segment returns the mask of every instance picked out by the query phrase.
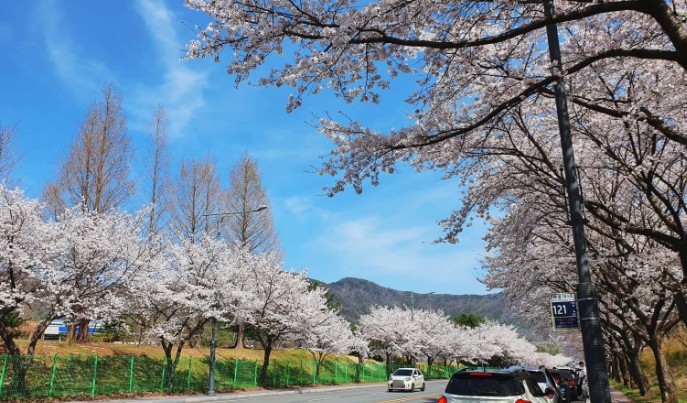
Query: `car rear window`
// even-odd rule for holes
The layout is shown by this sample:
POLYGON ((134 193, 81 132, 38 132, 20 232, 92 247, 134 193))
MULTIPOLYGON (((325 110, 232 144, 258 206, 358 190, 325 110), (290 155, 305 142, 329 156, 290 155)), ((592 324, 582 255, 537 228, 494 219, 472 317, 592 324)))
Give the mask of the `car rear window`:
POLYGON ((559 370, 559 372, 564 380, 574 380, 574 376, 571 372, 564 370, 559 370))
POLYGON ((517 380, 512 376, 507 374, 487 373, 474 373, 466 372, 464 373, 456 373, 449 382, 445 391, 448 394, 467 396, 515 396, 525 394, 524 386, 521 380, 517 380))
POLYGON ((535 382, 542 383, 546 383, 546 377, 544 373, 543 372, 535 371, 529 371, 527 372, 531 375, 535 382))

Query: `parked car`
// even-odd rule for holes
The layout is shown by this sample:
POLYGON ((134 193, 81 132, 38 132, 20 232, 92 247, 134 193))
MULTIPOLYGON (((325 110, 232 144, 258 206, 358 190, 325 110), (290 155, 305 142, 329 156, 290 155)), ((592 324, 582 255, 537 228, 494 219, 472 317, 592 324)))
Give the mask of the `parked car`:
POLYGON ((578 401, 578 380, 577 373, 573 369, 569 368, 557 368, 562 377, 566 384, 568 384, 570 388, 571 401, 578 401))
POLYGON ((555 381, 560 393, 560 403, 570 403, 574 401, 573 396, 572 388, 565 380, 565 379, 558 369, 549 369, 549 373, 551 374, 555 381))
POLYGON ((389 376, 388 385, 388 391, 391 392, 397 390, 413 392, 416 388, 424 391, 426 386, 424 376, 418 368, 399 368, 389 376))
POLYGON ((543 392, 548 388, 554 391, 554 395, 546 395, 550 403, 562 403, 560 392, 555 381, 555 380, 549 370, 544 366, 513 366, 508 368, 511 370, 516 370, 520 369, 526 371, 531 374, 535 381, 543 392))
POLYGON ((531 374, 521 369, 515 370, 494 370, 484 371, 476 370, 455 372, 449 381, 442 397, 438 399, 437 403, 479 402, 500 403, 548 403, 555 392, 552 388, 547 388, 543 392, 531 374))

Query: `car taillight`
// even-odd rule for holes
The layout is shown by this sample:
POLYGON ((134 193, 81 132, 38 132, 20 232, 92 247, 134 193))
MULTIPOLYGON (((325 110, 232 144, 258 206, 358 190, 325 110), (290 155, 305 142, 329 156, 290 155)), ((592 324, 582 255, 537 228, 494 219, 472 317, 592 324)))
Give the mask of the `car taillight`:
POLYGON ((513 403, 532 403, 531 401, 523 399, 518 399, 518 400, 513 403))
POLYGON ((576 386, 576 381, 572 380, 568 380, 567 383, 570 386, 576 386))
POLYGON ((470 376, 492 376, 492 373, 488 372, 470 372, 470 376))
POLYGON ((448 401, 446 397, 445 396, 441 396, 437 401, 437 403, 448 403, 448 401))

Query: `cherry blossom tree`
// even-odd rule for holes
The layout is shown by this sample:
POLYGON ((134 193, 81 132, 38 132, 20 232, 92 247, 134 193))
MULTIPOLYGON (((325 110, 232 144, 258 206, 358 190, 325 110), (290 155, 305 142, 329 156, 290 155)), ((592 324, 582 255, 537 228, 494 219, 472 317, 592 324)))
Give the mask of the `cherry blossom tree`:
POLYGON ((316 371, 316 377, 318 379, 321 367, 326 358, 333 354, 347 354, 354 345, 355 341, 354 336, 351 330, 351 324, 342 317, 336 312, 326 306, 326 302, 323 298, 321 309, 313 316, 299 318, 306 321, 300 324, 301 333, 295 335, 297 346, 310 352, 314 360, 317 364, 316 371))
POLYGON ((196 240, 188 239, 175 243, 167 240, 164 249, 164 253, 156 255, 145 273, 141 274, 131 288, 131 304, 130 318, 146 329, 147 336, 158 339, 165 353, 168 377, 167 382, 171 384, 182 351, 185 345, 199 337, 205 325, 212 319, 223 319, 228 321, 239 314, 249 297, 245 284, 246 277, 240 274, 244 272, 246 253, 241 253, 224 242, 209 236, 203 236, 196 240))
MULTIPOLYGON (((135 217, 127 213, 88 212, 77 206, 64 212, 53 225, 61 236, 55 242, 56 253, 51 263, 60 274, 53 279, 58 280, 61 287, 60 294, 64 301, 60 313, 66 317, 67 323, 79 325, 78 340, 83 341, 88 337, 89 321, 111 322, 121 313, 126 297, 122 291, 127 288, 136 273, 146 262, 147 251, 141 235, 142 215, 135 217)), ((70 326, 70 332, 74 332, 76 327, 70 326)))
POLYGON ((317 287, 310 289, 306 271, 299 272, 285 271, 277 255, 265 253, 252 256, 246 251, 243 268, 248 278, 248 284, 252 285, 249 298, 246 302, 244 313, 236 316, 235 321, 239 323, 247 323, 255 330, 257 338, 264 349, 263 362, 259 376, 260 384, 265 384, 271 354, 277 342, 284 340, 295 341, 302 330, 301 325, 311 323, 310 318, 320 317, 321 311, 327 309, 324 289, 317 287))
POLYGON ((350 349, 351 354, 357 357, 358 361, 356 367, 355 378, 356 382, 360 382, 361 370, 362 366, 365 360, 369 357, 370 351, 369 343, 367 339, 357 329, 353 329, 352 334, 350 349))
POLYGON ((7 320, 15 314, 23 317, 25 309, 42 300, 46 318, 39 322, 35 330, 30 336, 26 351, 26 355, 32 355, 43 332, 61 309, 62 297, 58 284, 50 281, 57 274, 52 271, 53 267, 50 263, 56 252, 53 241, 59 238, 55 231, 55 227, 48 224, 42 218, 43 205, 35 200, 27 199, 20 189, 11 190, 0 184, 0 242, 2 243, 0 257, 0 337, 10 355, 21 356, 22 352, 15 339, 16 336, 7 325, 7 320))
POLYGON ((0 185, 0 216, 2 251, 0 258, 0 336, 9 353, 20 358, 14 361, 17 381, 23 381, 25 366, 21 359, 22 353, 14 339, 16 335, 4 324, 10 315, 23 315, 26 308, 31 308, 33 312, 41 311, 41 318, 30 337, 26 351, 27 356, 33 355, 37 344, 50 322, 58 316, 65 316, 72 323, 90 319, 106 320, 121 314, 123 303, 122 294, 138 267, 145 262, 142 244, 137 236, 140 221, 127 214, 86 212, 79 207, 65 211, 58 221, 44 221, 45 206, 37 201, 26 199, 20 190, 10 190, 0 185))
POLYGON ((370 350, 370 355, 382 355, 385 359, 387 367, 387 372, 391 373, 391 360, 393 356, 398 355, 407 356, 408 352, 407 347, 407 343, 415 329, 414 329, 410 311, 399 307, 373 306, 368 314, 362 315, 359 319, 359 329, 361 333, 369 342, 370 350))
POLYGON ((453 323, 450 318, 441 311, 428 310, 422 309, 415 309, 413 317, 413 329, 416 331, 410 336, 411 340, 409 344, 416 358, 425 357, 429 366, 433 364, 435 360, 444 350, 446 340, 442 336, 449 333, 454 327, 453 323))

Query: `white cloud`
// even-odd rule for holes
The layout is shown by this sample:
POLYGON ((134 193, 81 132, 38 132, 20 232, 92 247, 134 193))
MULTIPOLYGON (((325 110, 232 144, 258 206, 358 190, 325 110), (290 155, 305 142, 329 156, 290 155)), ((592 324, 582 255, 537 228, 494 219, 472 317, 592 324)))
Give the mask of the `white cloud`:
POLYGON ((138 0, 136 4, 138 13, 144 22, 155 43, 154 47, 158 53, 159 61, 163 67, 162 82, 157 84, 153 89, 148 85, 139 85, 134 93, 132 113, 132 126, 138 130, 145 131, 153 117, 154 111, 159 104, 163 104, 170 118, 169 127, 169 136, 178 138, 183 135, 197 111, 206 106, 203 92, 207 85, 207 73, 193 68, 181 59, 183 55, 183 47, 175 28, 177 24, 176 18, 164 1, 156 0, 138 0))
MULTIPOLYGON (((433 226, 429 222, 427 227, 413 226, 393 228, 390 223, 381 221, 377 218, 367 217, 338 223, 323 231, 328 235, 319 238, 310 245, 310 252, 329 256, 333 266, 340 267, 340 277, 349 276, 368 279, 389 287, 400 289, 413 289, 417 292, 460 293, 484 293, 484 287, 477 282, 474 268, 479 266, 478 260, 482 255, 482 248, 467 250, 451 245, 439 245, 431 243, 433 226), (423 284, 434 289, 416 290, 415 284, 423 284)), ((311 267, 316 278, 318 271, 311 267)))
POLYGON ((47 51, 47 55, 53 66, 56 74, 72 92, 77 98, 88 99, 98 92, 104 83, 112 81, 113 74, 101 63, 88 58, 68 34, 64 27, 66 23, 56 0, 44 0, 37 9, 37 19, 41 28, 47 51))

